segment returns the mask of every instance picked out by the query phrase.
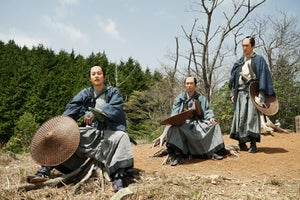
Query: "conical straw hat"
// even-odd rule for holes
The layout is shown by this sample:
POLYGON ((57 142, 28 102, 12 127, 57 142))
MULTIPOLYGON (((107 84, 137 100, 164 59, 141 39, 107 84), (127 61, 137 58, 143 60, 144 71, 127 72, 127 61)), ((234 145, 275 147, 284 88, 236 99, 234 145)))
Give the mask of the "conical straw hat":
POLYGON ((276 96, 265 95, 265 102, 266 107, 263 107, 259 105, 255 102, 255 96, 258 96, 259 92, 259 85, 258 81, 254 81, 250 83, 249 87, 249 91, 250 97, 252 102, 259 111, 263 114, 267 116, 272 116, 276 114, 278 112, 279 108, 279 103, 276 97, 276 96))
POLYGON ((30 153, 33 159, 39 164, 45 166, 56 166, 62 163, 72 156, 76 150, 79 144, 80 138, 79 128, 76 122, 71 117, 65 116, 57 116, 48 120, 41 125, 33 137, 31 142, 30 149, 30 153))
POLYGON ((166 119, 161 121, 160 124, 161 125, 167 125, 180 126, 184 124, 187 119, 191 119, 195 113, 197 111, 194 109, 190 109, 192 110, 187 110, 180 113, 176 115, 170 117, 166 119))

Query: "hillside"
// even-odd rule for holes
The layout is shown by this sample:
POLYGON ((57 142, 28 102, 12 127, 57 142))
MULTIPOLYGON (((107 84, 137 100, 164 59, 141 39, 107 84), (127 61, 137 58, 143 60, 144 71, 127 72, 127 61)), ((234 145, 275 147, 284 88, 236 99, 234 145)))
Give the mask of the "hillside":
MULTIPOLYGON (((220 161, 195 159, 191 160, 187 160, 181 165, 174 167, 161 164, 166 157, 151 157, 155 152, 159 151, 162 147, 151 148, 151 144, 146 144, 140 143, 133 147, 135 159, 134 178, 130 180, 128 188, 134 193, 123 199, 300 199, 300 134, 292 133, 288 134, 274 133, 273 135, 262 136, 262 141, 258 145, 258 153, 254 154, 250 154, 246 152, 241 152, 237 157, 229 156, 220 161)), ((101 189, 98 178, 91 178, 81 189, 80 194, 75 194, 71 193, 73 185, 69 185, 57 188, 48 186, 38 189, 27 191, 17 191, 17 186, 25 184, 25 176, 34 173, 39 167, 32 160, 29 154, 19 155, 15 158, 2 153, 0 168, 0 182, 1 186, 0 193, 0 199, 105 199, 109 199, 114 195, 109 182, 101 189)), ((229 139, 228 135, 224 135, 224 140, 226 145, 236 145, 236 141, 229 139)), ((59 172, 55 171, 54 174, 59 176, 59 172)))

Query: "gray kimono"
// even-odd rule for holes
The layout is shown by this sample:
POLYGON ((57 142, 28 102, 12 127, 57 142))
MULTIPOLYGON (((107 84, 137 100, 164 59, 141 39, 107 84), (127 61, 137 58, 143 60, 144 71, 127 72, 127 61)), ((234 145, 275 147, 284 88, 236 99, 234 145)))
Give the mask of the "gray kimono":
MULTIPOLYGON (((231 76, 229 86, 233 90, 234 100, 234 114, 231 127, 230 138, 237 140, 241 143, 245 143, 255 139, 256 142, 260 142, 260 113, 252 102, 250 98, 249 91, 249 87, 250 81, 246 82, 241 81, 241 75, 242 69, 247 59, 243 56, 235 63, 233 67, 231 72, 231 76)), ((251 69, 255 75, 255 80, 259 81, 259 90, 267 95, 275 95, 275 93, 272 82, 271 74, 265 59, 261 56, 254 53, 253 54, 250 59, 251 64, 250 65, 251 69)))
POLYGON ((183 125, 179 126, 171 126, 167 133, 167 145, 174 146, 178 148, 186 155, 191 155, 194 157, 207 158, 210 153, 219 151, 225 147, 221 131, 219 124, 212 124, 209 120, 214 117, 214 113, 210 108, 210 106, 206 98, 202 94, 195 93, 192 98, 188 97, 188 93, 180 93, 174 101, 171 116, 175 115, 183 111, 184 108, 189 109, 194 108, 194 99, 198 101, 201 109, 201 116, 196 116, 191 119, 186 121, 183 125))
POLYGON ((81 135, 79 147, 73 156, 62 164, 66 168, 73 170, 80 166, 84 160, 89 157, 93 158, 106 167, 111 175, 121 168, 129 168, 133 167, 133 154, 129 137, 125 131, 126 127, 126 121, 125 114, 123 110, 123 99, 119 90, 113 87, 106 87, 101 93, 97 94, 91 86, 90 88, 86 88, 79 92, 67 106, 65 111, 63 114, 71 117, 76 121, 84 115, 91 107, 99 109, 105 113, 106 117, 103 117, 103 120, 95 119, 91 125, 82 125, 80 128, 80 133, 81 135))

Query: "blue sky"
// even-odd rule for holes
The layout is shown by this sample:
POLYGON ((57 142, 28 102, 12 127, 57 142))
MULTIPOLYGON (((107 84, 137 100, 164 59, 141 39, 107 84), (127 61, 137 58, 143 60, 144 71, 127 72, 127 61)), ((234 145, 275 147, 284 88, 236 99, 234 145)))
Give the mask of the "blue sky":
MULTIPOLYGON (((147 66, 151 69, 160 69, 160 64, 168 62, 166 56, 170 51, 175 52, 175 37, 183 34, 181 26, 190 27, 194 20, 193 12, 188 12, 191 5, 192 0, 109 0, 8 0, 0 0, 0 41, 7 42, 12 39, 20 46, 25 45, 30 48, 39 44, 51 49, 58 53, 61 49, 69 52, 73 49, 76 54, 80 54, 86 57, 92 53, 105 52, 110 61, 118 63, 122 60, 125 61, 130 57, 136 59, 141 65, 144 70, 147 66)), ((272 14, 277 15, 278 11, 283 11, 298 17, 298 21, 300 24, 300 18, 299 14, 300 6, 300 1, 296 0, 267 0, 267 2, 258 10, 256 14, 272 14)), ((231 0, 225 0, 227 4, 231 0)))

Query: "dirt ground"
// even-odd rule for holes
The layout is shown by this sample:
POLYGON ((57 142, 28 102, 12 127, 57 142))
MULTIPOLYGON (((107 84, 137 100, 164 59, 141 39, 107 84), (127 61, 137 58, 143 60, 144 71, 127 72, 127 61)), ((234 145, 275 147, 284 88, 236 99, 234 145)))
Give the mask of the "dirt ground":
MULTIPOLYGON (((154 158, 150 156, 156 152, 163 148, 161 147, 152 147, 151 144, 141 144, 133 147, 135 160, 135 167, 145 171, 156 171, 166 173, 188 173, 192 174, 199 173, 203 175, 209 175, 213 174, 231 178, 242 179, 240 180, 257 178, 262 179, 266 177, 274 177, 286 179, 300 179, 300 134, 291 134, 275 133, 272 135, 262 135, 260 143, 257 143, 258 151, 257 153, 253 154, 243 151, 237 157, 229 156, 222 160, 205 160, 199 159, 187 160, 182 164, 174 167, 167 165, 162 165, 162 164, 165 157, 154 158)), ((223 135, 225 145, 237 145, 237 141, 230 139, 228 135, 223 135)))
MULTIPOLYGON (((152 144, 139 142, 138 145, 132 145, 133 149, 135 162, 134 170, 135 172, 134 179, 127 183, 127 187, 116 193, 112 191, 110 181, 103 185, 99 184, 99 179, 91 178, 83 185, 78 193, 72 192, 75 186, 73 184, 60 187, 54 187, 48 186, 27 191, 19 190, 19 186, 26 185, 25 177, 29 174, 35 173, 39 166, 33 162, 29 154, 15 155, 0 154, 0 199, 9 200, 30 199, 59 199, 63 200, 68 199, 72 200, 109 199, 145 200, 152 199, 195 199, 199 200, 224 199, 230 200, 234 199, 239 200, 289 200, 300 199, 300 134, 292 133, 274 133, 274 135, 262 135, 261 139, 261 143, 258 143, 258 151, 255 155, 247 152, 241 152, 236 156, 229 156, 221 160, 207 160, 199 159, 185 160, 183 164, 173 167, 169 165, 162 165, 163 161, 166 157, 151 157, 158 151, 164 147, 152 147, 152 144), (130 193, 123 198, 118 198, 117 195, 125 191, 130 193)), ((225 145, 237 145, 236 141, 230 139, 227 135, 223 135, 225 145)))

